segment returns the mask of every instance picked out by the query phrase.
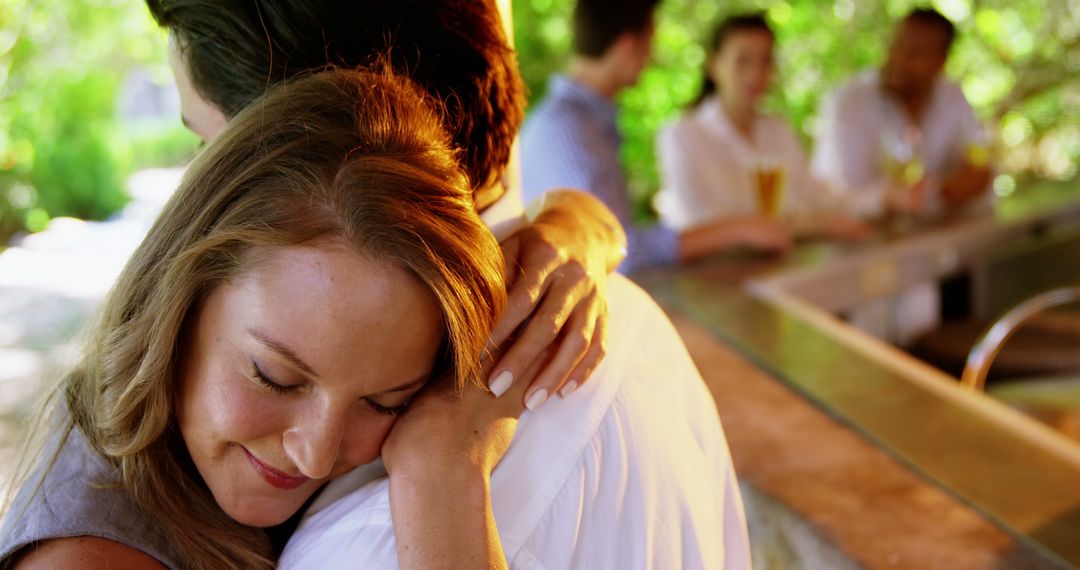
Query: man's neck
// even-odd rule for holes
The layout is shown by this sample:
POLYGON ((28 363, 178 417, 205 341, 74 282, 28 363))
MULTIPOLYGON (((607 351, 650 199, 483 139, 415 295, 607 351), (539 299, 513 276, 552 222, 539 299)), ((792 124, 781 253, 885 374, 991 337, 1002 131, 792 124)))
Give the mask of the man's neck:
POLYGON ((603 59, 594 59, 575 56, 571 62, 568 74, 574 81, 587 87, 609 101, 613 101, 616 96, 625 86, 618 78, 610 61, 603 59))
POLYGON ((483 188, 475 189, 473 193, 474 206, 478 214, 485 211, 505 194, 507 190, 502 183, 498 182, 483 188))
POLYGON ((921 91, 915 91, 907 93, 900 93, 891 89, 886 85, 882 85, 886 92, 898 102, 910 121, 916 124, 920 124, 933 96, 935 83, 930 87, 921 91))

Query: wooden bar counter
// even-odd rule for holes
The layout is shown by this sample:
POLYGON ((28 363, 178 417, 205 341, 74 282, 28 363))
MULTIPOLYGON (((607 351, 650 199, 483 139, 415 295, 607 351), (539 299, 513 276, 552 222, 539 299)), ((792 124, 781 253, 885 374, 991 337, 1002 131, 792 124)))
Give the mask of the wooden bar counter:
POLYGON ((966 270, 977 270, 980 259, 1022 237, 1080 224, 1080 202, 1070 190, 1030 194, 1000 203, 994 214, 941 221, 851 247, 806 244, 782 262, 731 256, 680 269, 640 273, 633 278, 654 296, 673 319, 715 397, 745 493, 757 568, 1068 568, 1080 565, 1080 442, 1069 439, 991 397, 962 388, 955 379, 837 318, 846 306, 903 289, 909 283, 941 278, 966 270))

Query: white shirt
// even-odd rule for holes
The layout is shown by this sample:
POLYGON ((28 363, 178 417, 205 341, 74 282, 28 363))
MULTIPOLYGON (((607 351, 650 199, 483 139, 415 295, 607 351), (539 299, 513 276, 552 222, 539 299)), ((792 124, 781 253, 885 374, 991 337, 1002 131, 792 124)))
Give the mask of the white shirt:
MULTIPOLYGON (((875 70, 859 75, 826 98, 820 112, 820 129, 812 161, 814 174, 845 194, 855 210, 862 215, 877 216, 885 211, 885 194, 889 185, 886 173, 886 158, 906 133, 914 133, 914 151, 921 160, 927 176, 938 182, 961 164, 968 145, 987 145, 987 136, 959 86, 943 78, 939 79, 920 123, 913 126, 896 99, 882 88, 880 74, 875 70)), ((942 206, 938 189, 932 184, 929 188, 929 212, 940 211, 942 206)))
MULTIPOLYGON (((493 509, 502 545, 511 569, 673 569, 677 568, 750 569, 750 557, 743 508, 730 456, 712 398, 669 320, 647 294, 617 274, 609 280, 610 332, 608 354, 590 380, 567 398, 552 397, 538 412, 524 412, 510 448, 492 475, 491 490, 493 509)), ((362 486, 305 519, 289 542, 280 561, 281 569, 397 568, 396 549, 389 502, 387 477, 369 467, 366 473, 332 482, 328 497, 342 496, 342 487, 362 486)))
POLYGON ((665 225, 682 230, 724 218, 761 214, 752 174, 762 159, 774 163, 784 169, 784 187, 780 209, 783 214, 808 214, 825 210, 831 206, 830 197, 826 188, 811 177, 806 156, 795 135, 786 122, 776 117, 760 116, 754 121, 750 141, 734 127, 717 98, 711 97, 665 126, 658 135, 657 144, 661 175, 661 189, 657 199, 657 207, 665 225))

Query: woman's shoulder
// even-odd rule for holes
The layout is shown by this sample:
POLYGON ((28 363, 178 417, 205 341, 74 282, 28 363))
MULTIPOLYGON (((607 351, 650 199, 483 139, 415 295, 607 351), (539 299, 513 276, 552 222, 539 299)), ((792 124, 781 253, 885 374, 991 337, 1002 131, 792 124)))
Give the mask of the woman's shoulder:
POLYGON ((710 128, 708 119, 704 114, 702 109, 699 105, 684 110, 661 126, 657 134, 657 142, 660 147, 686 148, 699 146, 703 144, 716 144, 712 137, 708 135, 710 128))
POLYGON ((20 570, 28 570, 64 568, 122 568, 136 570, 162 570, 167 568, 152 557, 137 549, 110 539, 91 536, 78 536, 43 541, 23 548, 10 563, 10 568, 20 570))
POLYGON ((697 129, 701 127, 704 120, 702 116, 702 105, 694 105, 684 109, 661 126, 661 132, 667 131, 672 132, 679 132, 697 129))
POLYGON ((44 454, 42 463, 17 491, 0 527, 0 562, 31 545, 40 545, 76 537, 98 538, 138 551, 171 565, 176 558, 163 531, 153 518, 138 507, 133 498, 121 485, 115 468, 91 446, 77 427, 58 434, 44 454))

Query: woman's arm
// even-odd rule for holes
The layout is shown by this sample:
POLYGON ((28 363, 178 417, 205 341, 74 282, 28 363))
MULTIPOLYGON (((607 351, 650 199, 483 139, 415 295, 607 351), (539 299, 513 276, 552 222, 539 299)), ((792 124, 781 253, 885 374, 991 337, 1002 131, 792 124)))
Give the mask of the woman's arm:
POLYGON ((20 570, 29 570, 66 568, 99 569, 122 568, 136 570, 165 570, 164 566, 152 557, 136 549, 112 540, 98 537, 81 536, 48 540, 34 546, 27 547, 17 554, 12 568, 20 570))
POLYGON ((790 249, 792 242, 790 232, 781 222, 762 216, 745 216, 725 218, 681 232, 680 256, 683 261, 690 261, 720 252, 742 247, 765 253, 782 253, 790 249))
POLYGON ((382 457, 390 479, 390 503, 400 569, 471 569, 506 568, 507 564, 496 529, 490 496, 490 476, 496 465, 508 449, 522 409, 522 397, 547 355, 543 353, 527 369, 523 378, 502 398, 495 399, 490 392, 474 385, 468 385, 459 396, 448 386, 422 392, 396 422, 383 446, 382 457))
POLYGON ((534 409, 555 393, 569 394, 587 379, 604 356, 607 316, 606 277, 626 256, 626 237, 617 219, 598 199, 584 192, 565 190, 549 192, 532 222, 502 242, 509 290, 508 307, 492 335, 493 344, 500 347, 517 330, 516 339, 493 369, 488 383, 497 395, 501 395, 543 351, 551 349, 553 356, 523 397, 530 408, 534 409))
POLYGON ((454 468, 396 476, 391 479, 391 506, 397 545, 399 569, 500 569, 508 567, 497 531, 490 501, 490 478, 480 470, 461 469, 454 468))

